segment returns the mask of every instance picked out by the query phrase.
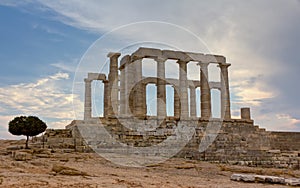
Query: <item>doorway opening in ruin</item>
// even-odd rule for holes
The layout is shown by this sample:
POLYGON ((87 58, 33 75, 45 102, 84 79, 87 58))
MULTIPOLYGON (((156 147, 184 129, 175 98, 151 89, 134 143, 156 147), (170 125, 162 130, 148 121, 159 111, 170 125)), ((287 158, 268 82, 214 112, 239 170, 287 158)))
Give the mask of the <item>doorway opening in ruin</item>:
POLYGON ((167 116, 174 116, 174 89, 172 85, 166 85, 166 106, 167 116))
POLYGON ((104 117, 104 83, 100 80, 96 80, 92 81, 92 117, 104 117))
POLYGON ((147 112, 147 116, 157 116, 157 108, 156 110, 157 102, 157 88, 155 84, 147 84, 146 89, 146 100, 147 112))
POLYGON ((221 100, 221 94, 220 90, 216 89, 211 89, 211 102, 212 114, 212 118, 221 118, 221 103, 220 98, 221 100))
POLYGON ((142 61, 142 76, 147 77, 156 77, 157 75, 157 66, 156 61, 152 60, 154 59, 147 58, 143 58, 142 61))
POLYGON ((201 98, 200 100, 201 96, 201 92, 200 87, 197 87, 196 90, 196 115, 197 117, 201 117, 201 98))
POLYGON ((216 66, 218 65, 216 64, 209 64, 208 69, 209 81, 218 82, 220 82, 220 68, 216 66))

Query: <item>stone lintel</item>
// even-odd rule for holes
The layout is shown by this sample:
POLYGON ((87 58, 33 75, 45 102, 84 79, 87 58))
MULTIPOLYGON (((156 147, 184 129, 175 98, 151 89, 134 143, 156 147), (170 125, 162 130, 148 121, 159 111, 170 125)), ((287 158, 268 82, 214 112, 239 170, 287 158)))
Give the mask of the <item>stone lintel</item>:
POLYGON ((184 62, 188 62, 192 60, 190 56, 186 54, 188 53, 184 52, 178 51, 167 50, 163 50, 162 53, 164 57, 168 59, 179 60, 184 62))
POLYGON ((133 52, 131 56, 131 60, 139 59, 144 58, 153 58, 162 57, 162 51, 159 49, 152 48, 140 47, 137 51, 133 52))
POLYGON ((209 85, 211 89, 221 89, 221 82, 209 82, 209 85))
POLYGON ((149 48, 141 47, 131 55, 131 61, 133 61, 137 59, 146 58, 150 58, 157 59, 155 58, 167 59, 178 60, 186 62, 193 61, 199 62, 216 63, 226 63, 226 59, 224 56, 218 55, 207 54, 190 52, 186 52, 170 50, 162 50, 153 48, 149 48))
POLYGON ((110 52, 107 54, 108 55, 106 56, 110 58, 115 56, 118 57, 122 54, 121 53, 115 52, 110 52))
POLYGON ((105 74, 93 73, 88 73, 88 78, 87 79, 92 81, 93 80, 104 80, 102 81, 106 80, 106 75, 105 74))

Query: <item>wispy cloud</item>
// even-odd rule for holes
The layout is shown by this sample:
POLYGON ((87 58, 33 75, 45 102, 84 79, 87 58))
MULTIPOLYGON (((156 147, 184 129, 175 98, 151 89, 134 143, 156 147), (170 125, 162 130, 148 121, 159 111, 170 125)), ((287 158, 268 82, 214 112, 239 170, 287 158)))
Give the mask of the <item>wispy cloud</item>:
MULTIPOLYGON (((233 106, 233 112, 237 112, 240 105, 253 107, 253 118, 270 129, 280 129, 285 123, 292 130, 300 130, 295 122, 300 115, 299 107, 294 104, 299 104, 299 99, 289 93, 300 92, 298 87, 287 87, 289 80, 299 80, 299 76, 291 70, 299 70, 299 65, 291 62, 299 61, 297 54, 299 39, 300 25, 299 21, 300 11, 299 1, 282 1, 278 0, 266 1, 253 1, 241 2, 236 0, 222 1, 181 1, 174 3, 174 1, 112 1, 108 2, 92 0, 83 2, 78 0, 68 1, 58 1, 42 0, 37 3, 56 13, 56 19, 71 26, 92 32, 103 33, 121 27, 111 37, 104 40, 102 46, 94 52, 102 57, 86 57, 92 65, 100 62, 108 50, 118 50, 129 40, 132 44, 144 41, 160 42, 174 48, 191 51, 202 51, 225 55, 229 63, 233 63, 230 69, 230 78, 233 106), (157 21, 162 23, 149 22, 143 25, 139 24, 124 29, 124 25, 144 21, 157 21), (268 111, 273 118, 270 126, 269 121, 261 112, 268 111), (190 31, 197 35, 202 41, 197 40, 185 34, 190 31), (164 24, 166 22, 182 26, 182 31, 175 30, 176 26, 164 24), (281 101, 287 102, 285 108, 274 108, 274 106, 282 106, 281 101), (284 116, 289 118, 282 118, 279 114, 291 114, 284 116), (287 66, 283 66, 282 60, 286 60, 287 66), (286 111, 293 108, 294 114, 286 111), (290 100, 278 100, 286 97, 290 100), (285 81, 279 83, 272 80, 285 81), (287 58, 286 53, 292 54, 287 58), (272 104, 266 103, 270 100, 272 104)), ((51 65, 64 71, 73 72, 73 68, 62 62, 58 62, 51 65)), ((89 65, 82 65, 81 69, 91 69, 89 65)), ((82 77, 76 81, 82 82, 82 77)), ((60 96, 65 98, 65 93, 60 96)), ((49 93, 54 92, 49 89, 49 93)), ((17 85, 24 88, 25 86, 17 85)))
POLYGON ((40 79, 33 83, 23 83, 15 85, 8 86, 0 88, 0 98, 2 99, 0 102, 0 115, 1 113, 0 124, 1 128, 7 127, 8 120, 15 116, 22 115, 35 115, 42 118, 47 122, 49 119, 49 127, 58 128, 58 127, 63 128, 63 126, 67 125, 66 123, 76 118, 73 109, 73 104, 77 109, 82 109, 83 107, 80 99, 76 96, 71 93, 71 89, 65 89, 73 84, 69 79, 69 74, 60 72, 53 75, 40 79), (74 105, 73 103, 73 99, 75 99, 74 105))
POLYGON ((70 62, 63 61, 59 61, 55 63, 53 63, 50 65, 57 68, 61 71, 66 71, 72 73, 73 73, 77 70, 76 69, 78 63, 78 59, 72 59, 74 60, 70 60, 70 62))

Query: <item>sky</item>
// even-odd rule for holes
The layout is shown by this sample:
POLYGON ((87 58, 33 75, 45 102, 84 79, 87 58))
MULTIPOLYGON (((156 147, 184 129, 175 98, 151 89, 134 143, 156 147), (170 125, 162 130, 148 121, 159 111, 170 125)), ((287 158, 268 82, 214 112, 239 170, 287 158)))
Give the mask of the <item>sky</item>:
MULTIPOLYGON (((107 72, 107 59, 106 54, 111 51, 118 51, 124 53, 132 52, 141 46, 197 52, 201 52, 224 55, 231 65, 229 69, 232 115, 235 119, 239 117, 239 107, 250 107, 255 124, 272 131, 300 131, 300 101, 299 97, 300 63, 299 49, 300 39, 300 0, 267 0, 263 1, 255 0, 244 1, 234 0, 220 0, 204 1, 192 0, 182 1, 168 0, 162 1, 130 0, 126 1, 116 0, 111 1, 95 0, 82 1, 76 0, 57 1, 43 0, 0 0, 0 7, 0 111, 0 139, 17 138, 8 133, 8 122, 18 115, 36 115, 46 122, 49 128, 63 128, 74 119, 82 119, 83 107, 83 80, 87 72, 107 72)), ((197 78, 199 69, 193 64, 187 69, 191 74, 191 78, 197 78)), ((171 76, 176 73, 176 65, 169 63, 166 68, 171 76)), ((155 71, 154 65, 150 62, 145 64, 143 71, 148 72, 155 71)), ((96 100, 102 100, 100 92, 93 91, 100 97, 96 100)), ((93 86, 101 89, 101 84, 97 83, 93 86)))

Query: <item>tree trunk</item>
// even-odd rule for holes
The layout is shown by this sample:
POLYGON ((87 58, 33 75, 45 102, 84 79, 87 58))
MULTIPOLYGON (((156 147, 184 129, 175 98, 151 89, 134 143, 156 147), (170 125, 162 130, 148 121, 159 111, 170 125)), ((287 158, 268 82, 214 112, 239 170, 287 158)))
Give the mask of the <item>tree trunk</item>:
POLYGON ((27 136, 25 149, 29 149, 28 145, 29 137, 30 136, 27 136))

